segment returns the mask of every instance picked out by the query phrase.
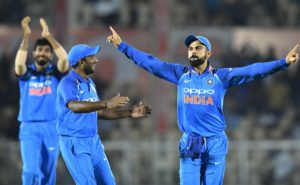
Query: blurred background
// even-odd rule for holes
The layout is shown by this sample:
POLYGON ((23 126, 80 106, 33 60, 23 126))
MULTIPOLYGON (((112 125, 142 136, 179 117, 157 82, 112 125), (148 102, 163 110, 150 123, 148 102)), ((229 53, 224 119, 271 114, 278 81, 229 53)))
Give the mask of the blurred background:
MULTIPOLYGON (((1 0, 0 11, 0 177, 0 185, 21 185, 21 175, 22 163, 20 155, 18 137, 19 124, 17 120, 19 105, 19 93, 18 82, 14 72, 14 59, 23 35, 20 23, 21 19, 27 15, 31 16, 31 45, 41 35, 41 29, 38 21, 41 16, 46 19, 52 33, 68 52, 75 43, 86 43, 92 45, 101 44, 102 48, 96 72, 93 76, 101 98, 110 98, 119 92, 131 98, 131 105, 141 100, 153 108, 153 114, 145 119, 126 119, 114 121, 99 121, 99 132, 118 185, 170 185, 179 184, 178 172, 179 164, 177 144, 181 134, 177 126, 176 99, 176 86, 154 77, 135 66, 111 45, 106 43, 106 38, 110 33, 108 28, 111 24, 125 41, 166 61, 188 65, 187 50, 182 42, 189 33, 207 36, 212 43, 213 49, 211 64, 215 67, 238 67, 261 61, 266 61, 283 58, 300 40, 300 0, 138 0, 1 0)), ((299 91, 300 68, 299 62, 285 72, 281 72, 269 78, 231 89, 225 98, 224 109, 227 125, 227 133, 230 140, 224 185, 300 185, 300 113, 299 106, 300 100, 299 91)), ((74 184, 60 157, 57 169, 57 185, 74 184)))

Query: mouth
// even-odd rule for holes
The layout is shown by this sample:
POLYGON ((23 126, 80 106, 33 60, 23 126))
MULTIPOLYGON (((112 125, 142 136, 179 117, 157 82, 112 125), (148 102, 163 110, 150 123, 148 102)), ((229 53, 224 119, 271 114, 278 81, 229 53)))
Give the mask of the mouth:
POLYGON ((49 58, 42 56, 37 57, 38 60, 42 60, 47 61, 48 59, 49 58))
POLYGON ((190 61, 194 61, 199 60, 199 58, 194 56, 192 56, 191 58, 190 56, 190 61))

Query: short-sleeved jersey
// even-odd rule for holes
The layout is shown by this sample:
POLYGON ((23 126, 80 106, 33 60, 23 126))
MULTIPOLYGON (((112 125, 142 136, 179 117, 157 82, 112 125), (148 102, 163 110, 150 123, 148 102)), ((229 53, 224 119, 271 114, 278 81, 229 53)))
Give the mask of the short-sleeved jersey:
POLYGON ((215 69, 208 65, 204 72, 201 74, 197 72, 191 67, 170 63, 164 62, 157 58, 151 55, 136 49, 124 42, 122 42, 118 49, 123 53, 137 65, 160 78, 164 79, 177 85, 177 112, 178 124, 181 131, 188 134, 191 133, 197 133, 203 136, 207 137, 221 134, 225 130, 226 126, 223 111, 223 102, 226 91, 229 87, 244 84, 252 81, 256 79, 260 79, 279 71, 286 69, 288 65, 286 64, 285 59, 261 63, 257 63, 247 66, 235 68, 223 68, 215 69))
POLYGON ((41 72, 37 72, 35 64, 27 65, 27 70, 25 74, 21 76, 18 76, 19 81, 20 93, 20 108, 18 118, 19 122, 42 122, 55 121, 56 117, 55 103, 56 99, 56 93, 58 84, 65 74, 59 72, 56 65, 49 64, 47 68, 41 72))
POLYGON ((70 109, 68 108, 67 104, 71 101, 83 101, 96 102, 100 100, 97 94, 94 82, 90 78, 84 79, 78 74, 74 71, 71 71, 69 75, 62 79, 58 86, 57 95, 57 106, 58 118, 57 123, 58 121, 57 128, 58 134, 66 136, 81 137, 91 137, 96 135, 98 130, 97 123, 98 118, 97 111, 89 113, 75 113, 70 109))

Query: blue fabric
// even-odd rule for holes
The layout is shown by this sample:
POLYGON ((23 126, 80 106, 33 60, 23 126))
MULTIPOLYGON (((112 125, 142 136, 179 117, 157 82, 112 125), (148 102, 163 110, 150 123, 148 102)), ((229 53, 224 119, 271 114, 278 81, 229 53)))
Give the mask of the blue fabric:
MULTIPOLYGON (((180 185, 222 185, 225 173, 226 161, 226 155, 228 151, 228 144, 227 137, 224 133, 220 135, 206 138, 206 142, 203 149, 201 153, 201 159, 184 158, 180 158, 180 168, 179 172, 180 180, 180 185)), ((181 139, 182 143, 186 140, 184 135, 181 139)))
POLYGON ((47 68, 42 72, 38 72, 35 65, 32 64, 27 66, 27 70, 25 74, 21 76, 18 76, 20 89, 20 107, 18 119, 21 122, 19 135, 22 158, 23 162, 22 181, 24 185, 55 184, 56 177, 56 164, 59 151, 58 146, 58 140, 56 130, 56 116, 55 105, 57 86, 59 82, 65 74, 59 72, 56 65, 49 64, 47 68))
POLYGON ((224 133, 226 126, 223 110, 223 103, 226 92, 229 87, 245 84, 257 79, 261 79, 276 72, 284 70, 288 67, 284 59, 269 62, 257 63, 247 66, 235 68, 223 68, 215 69, 209 65, 202 74, 197 73, 193 68, 177 64, 167 63, 147 53, 138 50, 122 41, 118 49, 134 62, 133 63, 154 75, 177 85, 177 114, 178 125, 180 129, 184 134, 179 143, 180 155, 180 185, 200 185, 200 183, 204 185, 221 185, 224 177, 227 151, 227 138, 224 133), (202 137, 207 138, 205 144, 199 139, 202 137), (199 135, 195 138, 193 134, 199 135))
POLYGON ((58 141, 58 136, 56 130, 56 126, 55 122, 40 123, 38 122, 28 122, 20 124, 20 132, 19 134, 21 151, 23 163, 23 167, 22 178, 23 185, 51 185, 56 183, 56 168, 57 160, 59 152, 58 141))
POLYGON ((73 100, 80 101, 87 101, 94 102, 99 101, 94 82, 90 78, 84 79, 78 74, 74 71, 71 71, 69 75, 64 78, 60 83, 58 87, 57 94, 57 105, 58 119, 57 130, 59 135, 71 136, 78 137, 91 137, 96 135, 98 130, 97 122, 98 120, 97 115, 97 111, 89 113, 75 113, 67 107, 67 103, 73 100))
POLYGON ((106 156, 104 152, 104 148, 98 136, 92 137, 82 138, 61 136, 59 138, 59 143, 61 150, 62 155, 68 169, 76 184, 79 185, 115 185, 115 179, 110 168, 110 166, 106 156))
POLYGON ((88 56, 95 55, 100 51, 101 46, 99 45, 98 45, 94 47, 89 46, 85 44, 78 44, 74 46, 69 50, 68 56, 69 62, 71 66, 75 66, 79 60, 84 58, 88 56))
POLYGON ((180 157, 183 158, 201 159, 201 154, 205 148, 205 138, 197 134, 185 134, 183 135, 187 137, 182 137, 182 138, 179 143, 179 147, 180 157))
POLYGON ((190 44, 195 41, 198 40, 204 45, 205 45, 208 50, 208 51, 212 51, 212 49, 211 45, 209 41, 206 37, 202 36, 197 36, 192 34, 192 35, 187 36, 185 40, 185 43, 186 47, 189 47, 190 44))
POLYGON ((177 85, 177 106, 178 126, 183 133, 196 133, 204 137, 208 137, 221 134, 225 130, 226 125, 223 113, 223 107, 224 97, 228 88, 233 86, 245 84, 257 79, 261 79, 274 73, 286 69, 288 65, 286 64, 285 59, 261 63, 256 63, 248 66, 235 68, 224 68, 214 69, 209 64, 202 75, 193 70, 193 68, 177 64, 167 63, 151 55, 136 49, 124 42, 122 42, 118 49, 130 59, 138 66, 159 77, 177 85))
POLYGON ((58 70, 56 65, 49 64, 45 71, 41 72, 37 72, 34 64, 32 64, 27 67, 27 71, 24 75, 17 77, 19 78, 20 94, 20 107, 18 119, 21 122, 31 122, 38 121, 36 122, 53 121, 56 119, 56 115, 55 106, 57 86, 59 82, 65 74, 61 74, 58 70))

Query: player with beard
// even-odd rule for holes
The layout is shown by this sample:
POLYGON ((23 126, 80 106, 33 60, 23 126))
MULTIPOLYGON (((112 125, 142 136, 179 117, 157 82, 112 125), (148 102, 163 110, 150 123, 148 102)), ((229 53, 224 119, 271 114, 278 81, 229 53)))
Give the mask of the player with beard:
POLYGON ((21 23, 23 30, 23 39, 15 59, 15 72, 19 80, 20 92, 20 107, 18 119, 21 122, 19 136, 23 166, 22 179, 23 185, 36 185, 45 184, 54 185, 56 180, 56 165, 59 152, 58 143, 58 136, 56 132, 56 112, 55 108, 56 96, 56 90, 59 82, 68 71, 69 65, 66 51, 60 45, 52 36, 44 19, 40 18, 40 22, 42 29, 42 37, 35 42, 33 54, 34 62, 33 64, 26 65, 28 52, 29 38, 31 31, 29 25, 31 20, 28 16, 23 19, 21 23), (55 53, 58 59, 57 65, 49 63, 53 58, 53 53, 55 53))
POLYGON ((288 66, 297 62, 299 58, 299 54, 297 52, 298 44, 289 52, 285 58, 269 62, 259 63, 237 68, 213 68, 209 62, 209 58, 212 54, 212 48, 208 39, 202 36, 190 35, 185 39, 185 44, 188 49, 188 58, 191 65, 190 67, 177 64, 163 62, 159 59, 151 55, 138 50, 122 41, 119 35, 111 28, 112 34, 107 39, 112 43, 135 64, 149 72, 159 77, 177 85, 178 89, 177 105, 178 125, 183 134, 179 142, 180 164, 180 168, 179 172, 181 185, 221 185, 224 179, 227 149, 227 137, 225 133, 226 126, 223 111, 223 102, 226 91, 229 87, 245 84, 257 79, 261 79, 280 71, 286 70, 288 66))

